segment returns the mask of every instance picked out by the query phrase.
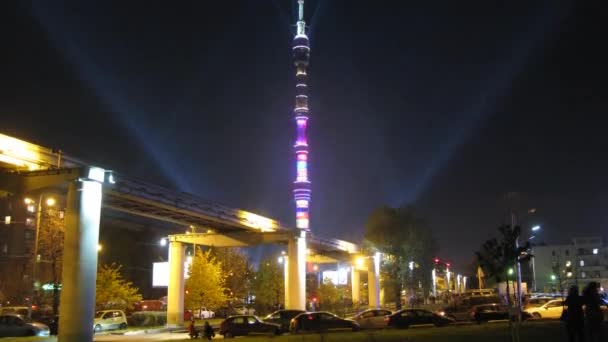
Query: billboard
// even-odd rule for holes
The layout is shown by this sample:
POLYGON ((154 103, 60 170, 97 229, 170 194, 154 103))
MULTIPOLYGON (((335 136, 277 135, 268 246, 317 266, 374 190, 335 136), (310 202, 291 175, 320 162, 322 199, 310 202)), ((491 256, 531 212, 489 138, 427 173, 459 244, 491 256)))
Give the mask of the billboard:
MULTIPOLYGON (((169 279, 169 262, 153 262, 152 285, 154 287, 168 287, 169 279)), ((189 275, 188 276, 188 271, 189 267, 192 262, 191 257, 188 257, 186 262, 184 264, 184 279, 188 279, 189 275)))
POLYGON ((323 271, 322 274, 322 278, 325 283, 325 279, 329 279, 334 285, 347 285, 348 283, 348 269, 344 268, 341 268, 336 271, 323 271))

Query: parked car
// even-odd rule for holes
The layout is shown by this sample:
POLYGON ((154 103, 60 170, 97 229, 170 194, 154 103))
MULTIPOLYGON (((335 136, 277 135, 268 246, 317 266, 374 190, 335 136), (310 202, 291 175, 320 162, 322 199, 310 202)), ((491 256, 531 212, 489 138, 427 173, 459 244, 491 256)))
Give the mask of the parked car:
POLYGON ((528 298, 524 304, 524 309, 536 307, 539 307, 550 301, 556 299, 552 297, 535 297, 533 298, 528 298))
POLYGON ((387 317, 393 313, 389 310, 381 309, 369 309, 355 315, 351 319, 358 323, 362 329, 385 328, 387 325, 386 315, 387 317))
POLYGON ((119 329, 127 329, 127 320, 125 314, 122 310, 104 310, 102 311, 97 311, 94 318, 93 328, 95 332, 106 330, 119 329))
POLYGON ((547 318, 560 319, 564 306, 564 299, 554 299, 538 307, 533 307, 525 309, 525 312, 529 314, 534 318, 538 319, 543 318, 547 318))
MULTIPOLYGON (((514 312, 509 310, 509 306, 501 304, 486 304, 482 305, 473 306, 471 314, 473 320, 479 323, 487 322, 493 320, 517 320, 517 311, 514 312)), ((527 319, 532 318, 530 314, 524 311, 522 314, 522 319, 527 319)))
POLYGON ((205 307, 201 307, 195 310, 194 311, 194 315, 196 318, 203 319, 207 319, 215 317, 215 313, 205 307))
POLYGON ((39 322, 44 324, 48 326, 50 330, 50 334, 53 335, 58 335, 58 330, 59 318, 58 314, 53 316, 46 316, 39 319, 39 322))
POLYGON ((453 305, 448 306, 437 312, 437 314, 459 321, 466 321, 471 319, 472 308, 477 305, 490 304, 502 304, 500 298, 494 295, 489 296, 472 297, 464 298, 461 302, 453 305))
POLYGON ((291 319, 300 314, 306 312, 302 310, 277 310, 267 316, 262 320, 265 322, 279 324, 280 326, 281 332, 288 332, 291 319))
POLYGON ((0 337, 8 337, 31 336, 50 336, 50 328, 44 324, 36 322, 28 322, 23 315, 8 313, 0 315, 0 337))
POLYGON ((143 300, 134 304, 134 311, 166 311, 166 304, 165 304, 160 300, 143 300))
POLYGON ((28 307, 26 306, 9 306, 7 307, 0 307, 0 313, 1 315, 8 314, 15 314, 25 316, 29 315, 28 314, 28 307))
POLYGON ((413 325, 423 325, 432 324, 438 327, 441 327, 455 322, 452 318, 446 317, 427 310, 417 309, 405 309, 396 312, 391 315, 386 317, 388 327, 401 328, 407 328, 413 325))
POLYGON ((293 318, 290 323, 290 327, 289 331, 294 333, 306 331, 321 331, 345 329, 356 331, 360 329, 359 324, 353 320, 341 318, 329 312, 314 312, 310 313, 302 313, 293 318))
POLYGON ((223 321, 220 325, 219 333, 225 337, 223 338, 230 338, 236 336, 244 336, 252 334, 270 334, 279 335, 281 332, 279 324, 262 322, 258 317, 250 315, 238 315, 236 316, 232 316, 223 321))

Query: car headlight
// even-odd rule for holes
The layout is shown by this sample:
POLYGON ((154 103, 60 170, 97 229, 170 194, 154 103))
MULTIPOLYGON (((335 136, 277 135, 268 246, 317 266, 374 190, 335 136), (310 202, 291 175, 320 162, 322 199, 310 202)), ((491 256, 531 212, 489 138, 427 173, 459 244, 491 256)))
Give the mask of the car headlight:
POLYGON ((441 311, 437 313, 441 316, 445 316, 445 312, 443 311, 441 311))

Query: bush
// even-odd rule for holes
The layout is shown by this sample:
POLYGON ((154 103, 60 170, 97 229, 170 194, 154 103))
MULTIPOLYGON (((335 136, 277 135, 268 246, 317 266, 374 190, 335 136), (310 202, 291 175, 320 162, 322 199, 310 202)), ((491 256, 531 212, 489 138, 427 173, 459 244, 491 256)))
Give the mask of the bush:
POLYGON ((142 327, 165 325, 167 321, 167 311, 142 311, 140 312, 134 312, 130 317, 129 322, 128 322, 130 326, 144 326, 142 327))

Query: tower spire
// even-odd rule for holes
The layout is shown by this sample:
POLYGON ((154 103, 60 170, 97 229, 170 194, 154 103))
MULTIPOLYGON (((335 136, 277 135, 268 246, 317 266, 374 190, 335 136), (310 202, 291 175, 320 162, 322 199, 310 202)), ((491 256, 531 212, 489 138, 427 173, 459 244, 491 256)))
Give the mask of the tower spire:
POLYGON ((303 18, 304 10, 304 0, 298 0, 298 14, 297 31, 297 35, 305 35, 305 22, 303 18))
POLYGON ((297 23, 297 32, 293 40, 293 55, 294 65, 296 69, 296 92, 295 107, 293 111, 294 118, 296 122, 296 140, 294 146, 294 151, 296 159, 296 179, 294 182, 294 198, 296 206, 296 224, 297 228, 307 231, 309 228, 309 209, 311 197, 311 188, 308 176, 309 149, 307 141, 307 126, 309 117, 307 75, 307 68, 309 63, 310 51, 308 38, 305 32, 305 23, 303 17, 303 12, 304 0, 298 0, 299 10, 299 15, 297 23))

